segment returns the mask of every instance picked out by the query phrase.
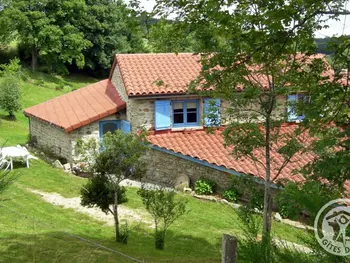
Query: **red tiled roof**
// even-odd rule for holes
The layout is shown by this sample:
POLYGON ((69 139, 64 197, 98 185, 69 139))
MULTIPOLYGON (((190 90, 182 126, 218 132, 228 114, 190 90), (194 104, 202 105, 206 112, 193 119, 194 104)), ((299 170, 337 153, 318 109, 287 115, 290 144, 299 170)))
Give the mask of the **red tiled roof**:
POLYGON ((126 108, 126 103, 121 99, 112 83, 108 79, 87 86, 85 87, 42 103, 23 110, 25 115, 31 117, 35 117, 39 119, 50 123, 64 129, 67 133, 100 119, 115 113, 126 108))
MULTIPOLYGON (((191 53, 181 53, 177 54, 171 53, 162 53, 160 54, 117 54, 115 58, 110 75, 110 80, 116 66, 118 66, 128 95, 133 96, 176 94, 183 94, 187 92, 189 83, 198 77, 201 71, 202 66, 200 60, 200 55, 195 55, 191 53)), ((258 82, 263 88, 267 88, 269 84, 268 76, 261 74, 260 70, 258 66, 247 66, 252 73, 248 79, 253 82, 258 82)), ((307 56, 299 54, 296 59, 303 63, 308 64, 314 59, 324 59, 324 55, 318 54, 307 56)), ((326 69, 324 75, 332 75, 333 71, 326 69)), ((238 91, 243 87, 237 87, 238 91)))
POLYGON ((114 66, 117 64, 120 70, 127 94, 130 96, 147 95, 187 93, 188 84, 197 77, 201 70, 200 56, 189 53, 181 53, 177 54, 169 53, 164 53, 162 54, 126 54, 116 55, 114 66), (159 81, 163 81, 163 85, 159 85, 159 81))
MULTIPOLYGON (((211 164, 233 170, 240 173, 247 174, 263 179, 265 178, 265 168, 259 163, 255 164, 252 160, 245 158, 235 159, 231 153, 232 148, 228 147, 224 147, 224 139, 221 130, 209 134, 204 130, 191 131, 175 132, 153 134, 148 136, 148 140, 152 145, 203 161, 205 161, 211 164)), ((281 180, 289 180, 297 182, 301 182, 305 180, 301 174, 294 174, 293 171, 301 168, 313 160, 314 156, 310 153, 305 153, 301 154, 296 154, 274 182, 277 183, 281 180)), ((274 179, 284 160, 280 154, 276 151, 272 150, 271 157, 271 178, 274 179)), ((286 124, 280 128, 280 134, 292 134, 292 131, 298 126, 295 124, 286 124)), ((297 139, 302 143, 310 144, 311 138, 305 133, 297 139)), ((264 163, 264 150, 254 152, 260 161, 264 163)), ((350 187, 346 187, 349 191, 350 187)))

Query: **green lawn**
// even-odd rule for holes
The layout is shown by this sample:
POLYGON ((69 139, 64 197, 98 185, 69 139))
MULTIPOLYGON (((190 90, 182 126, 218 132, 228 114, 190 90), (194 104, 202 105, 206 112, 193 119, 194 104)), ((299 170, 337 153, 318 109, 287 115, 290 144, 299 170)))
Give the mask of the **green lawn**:
MULTIPOLYGON (((47 203, 37 195, 30 192, 27 188, 36 189, 42 191, 59 193, 65 197, 74 197, 79 196, 80 188, 87 180, 64 173, 40 160, 31 162, 31 169, 26 169, 20 163, 16 164, 15 171, 11 174, 17 173, 19 177, 3 196, 7 201, 0 203, 0 262, 132 262, 125 258, 87 243, 70 235, 74 234, 148 262, 220 262, 221 233, 229 233, 240 236, 242 232, 237 223, 237 217, 232 209, 226 205, 197 200, 189 196, 184 196, 188 201, 190 212, 175 222, 167 234, 166 246, 165 251, 158 251, 153 248, 152 229, 129 221, 130 235, 128 245, 115 244, 114 239, 114 228, 71 209, 67 209, 47 203)), ((44 79, 44 84, 39 87, 27 81, 23 86, 22 105, 27 107, 62 94, 69 90, 55 91, 56 84, 64 79, 49 76, 43 74, 38 74, 32 77, 34 82, 39 78, 44 79)), ((16 123, 3 120, 0 129, 0 141, 8 140, 10 145, 25 143, 27 138, 27 119, 18 113, 16 123)), ((274 223, 275 236, 289 241, 298 242, 301 235, 305 236, 304 232, 282 224, 274 223)), ((142 203, 136 192, 136 188, 128 188, 127 194, 130 201, 125 205, 131 208, 143 209, 142 203)), ((85 85, 94 80, 77 76, 65 78, 66 82, 77 88, 85 85)))
MULTIPOLYGON (((97 80, 89 77, 78 75, 67 76, 63 78, 59 76, 40 73, 33 73, 30 71, 25 70, 19 79, 21 86, 21 97, 22 95, 21 104, 23 109, 37 104, 53 98, 68 92, 74 89, 76 89, 97 81, 97 80), (55 90, 60 87, 63 87, 63 90, 55 90)), ((0 123, 0 144, 2 140, 8 140, 8 144, 24 144, 28 138, 28 119, 20 112, 16 114, 17 121, 13 122, 6 121, 6 117, 7 113, 0 110, 0 119, 2 126, 0 123)))

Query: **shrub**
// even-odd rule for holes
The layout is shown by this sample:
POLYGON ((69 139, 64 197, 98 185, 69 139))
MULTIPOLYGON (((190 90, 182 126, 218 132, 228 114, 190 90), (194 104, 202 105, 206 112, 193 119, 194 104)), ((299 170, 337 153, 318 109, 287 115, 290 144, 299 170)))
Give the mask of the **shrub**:
POLYGON ((216 183, 211 180, 205 178, 201 178, 197 180, 195 184, 195 192, 196 194, 205 195, 213 194, 215 189, 216 183))
POLYGON ((120 231, 119 235, 120 243, 126 244, 128 243, 129 231, 127 222, 125 220, 125 223, 120 226, 120 231))
POLYGON ((64 89, 65 85, 64 84, 61 84, 57 85, 55 89, 59 91, 65 90, 64 89))
POLYGON ((15 117, 14 113, 21 109, 20 98, 19 82, 18 81, 15 77, 5 77, 0 83, 0 108, 8 112, 10 119, 15 119, 15 117))
POLYGON ((0 64, 0 75, 4 76, 15 75, 19 73, 21 69, 20 61, 18 58, 14 58, 9 61, 9 63, 5 64, 0 64))
POLYGON ((335 199, 340 198, 341 194, 339 189, 336 189, 317 181, 306 181, 301 184, 293 182, 289 182, 285 185, 284 189, 278 192, 275 199, 281 215, 288 218, 293 219, 297 219, 302 212, 306 212, 310 216, 309 220, 312 222, 323 205, 328 202, 335 199))
POLYGON ((238 194, 236 190, 234 189, 229 189, 224 192, 222 197, 228 201, 232 202, 236 202, 238 198, 238 194))

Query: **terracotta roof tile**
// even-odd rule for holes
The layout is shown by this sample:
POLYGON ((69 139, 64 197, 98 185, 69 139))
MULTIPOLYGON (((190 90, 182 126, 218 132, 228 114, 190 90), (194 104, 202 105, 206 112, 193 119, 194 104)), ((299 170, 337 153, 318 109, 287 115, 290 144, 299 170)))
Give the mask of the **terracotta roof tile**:
POLYGON ((102 118, 115 113, 126 108, 125 102, 121 100, 116 89, 109 80, 104 80, 85 87, 34 106, 24 110, 24 114, 27 116, 32 116, 62 128, 67 132, 74 130, 102 118))
POLYGON ((126 54, 116 55, 116 64, 118 64, 128 96, 182 93, 186 93, 188 84, 197 77, 201 69, 200 56, 189 53, 179 53, 178 55, 171 53, 166 53, 162 54, 126 54), (156 81, 163 81, 163 85, 157 86, 156 81))
MULTIPOLYGON (((200 55, 196 55, 189 53, 181 53, 177 54, 171 53, 163 53, 159 54, 120 54, 116 55, 111 72, 110 77, 118 64, 127 94, 130 96, 155 95, 166 94, 182 94, 187 92, 189 83, 193 80, 197 78, 200 73, 202 67, 200 61, 200 55), (157 85, 158 81, 163 81, 162 85, 157 85)), ((248 66, 251 72, 257 71, 251 81, 255 82, 259 82, 262 87, 268 88, 269 84, 268 77, 260 73, 259 66, 248 66)), ((303 63, 309 64, 314 59, 324 59, 324 55, 318 54, 308 56, 300 54, 296 58, 303 63)), ((332 70, 326 70, 324 75, 333 75, 332 70)), ((238 90, 243 87, 237 87, 238 90)))
MULTIPOLYGON (((217 166, 221 166, 235 171, 241 173, 255 176, 256 177, 264 178, 265 170, 261 164, 255 164, 250 159, 246 158, 235 159, 231 154, 232 147, 224 147, 223 143, 224 141, 222 131, 217 131, 213 134, 209 134, 204 130, 196 130, 198 131, 184 132, 173 132, 154 134, 149 135, 148 138, 149 142, 153 145, 167 150, 204 161, 217 166)), ((300 174, 294 174, 294 171, 301 168, 314 159, 314 156, 310 153, 304 153, 295 155, 279 176, 274 182, 277 183, 281 180, 290 180, 300 182, 304 181, 304 177, 300 174)), ((283 161, 283 157, 274 150, 271 155, 271 163, 272 169, 271 174, 271 178, 275 178, 278 169, 281 165, 283 161)), ((298 126, 295 124, 286 124, 281 129, 281 133, 290 133, 298 126)), ((297 138, 303 143, 311 143, 311 138, 307 135, 297 138)), ((258 151, 254 154, 263 162, 264 160, 263 153, 258 151)), ((344 185, 348 193, 350 193, 350 183, 348 182, 344 185)))

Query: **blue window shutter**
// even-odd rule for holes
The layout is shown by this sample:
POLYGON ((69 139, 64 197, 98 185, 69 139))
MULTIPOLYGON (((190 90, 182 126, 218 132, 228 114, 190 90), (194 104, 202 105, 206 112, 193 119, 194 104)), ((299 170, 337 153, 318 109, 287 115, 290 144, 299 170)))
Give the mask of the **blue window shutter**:
POLYGON ((207 117, 209 116, 205 116, 204 121, 204 126, 209 127, 218 125, 220 122, 220 107, 221 103, 220 99, 217 99, 207 98, 205 99, 204 100, 204 115, 210 115, 210 118, 207 117), (212 105, 214 99, 215 103, 215 109, 216 107, 215 111, 214 108, 212 105))
POLYGON ((155 129, 158 130, 166 129, 170 128, 171 124, 170 117, 170 108, 171 110, 170 104, 170 100, 159 100, 155 101, 155 129))
POLYGON ((121 130, 125 133, 130 133, 131 131, 131 126, 130 122, 123 120, 121 120, 121 130))
POLYGON ((287 107, 288 121, 294 121, 298 119, 298 116, 295 110, 295 109, 297 102, 297 95, 288 95, 287 102, 287 107))

